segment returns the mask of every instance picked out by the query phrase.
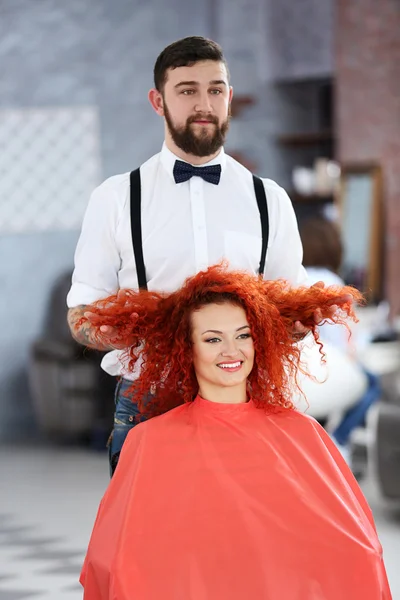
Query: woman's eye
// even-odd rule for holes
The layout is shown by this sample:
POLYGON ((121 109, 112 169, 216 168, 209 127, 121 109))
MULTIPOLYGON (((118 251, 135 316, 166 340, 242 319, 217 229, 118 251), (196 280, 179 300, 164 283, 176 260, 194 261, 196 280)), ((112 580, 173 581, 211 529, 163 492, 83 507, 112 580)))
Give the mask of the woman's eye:
POLYGON ((207 343, 215 343, 221 340, 218 338, 210 338, 205 340, 207 343))
POLYGON ((251 338, 251 334, 249 333, 243 333, 245 334, 241 334, 239 337, 239 339, 246 339, 251 338))

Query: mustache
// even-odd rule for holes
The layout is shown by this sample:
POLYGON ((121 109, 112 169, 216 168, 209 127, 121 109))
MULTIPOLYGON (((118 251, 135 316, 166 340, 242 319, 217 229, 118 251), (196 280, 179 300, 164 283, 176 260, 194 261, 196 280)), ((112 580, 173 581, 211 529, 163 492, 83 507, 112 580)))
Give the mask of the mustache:
POLYGON ((199 120, 205 120, 217 125, 219 124, 219 118, 214 115, 207 115, 199 113, 198 113, 194 115, 193 115, 187 119, 187 124, 190 124, 199 120))

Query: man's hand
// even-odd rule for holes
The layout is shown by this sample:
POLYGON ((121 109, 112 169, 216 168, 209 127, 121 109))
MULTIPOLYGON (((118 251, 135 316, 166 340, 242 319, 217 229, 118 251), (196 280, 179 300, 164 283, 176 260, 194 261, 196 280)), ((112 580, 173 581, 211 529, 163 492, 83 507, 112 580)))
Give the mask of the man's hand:
MULTIPOLYGON (((298 340, 301 340, 309 333, 310 329, 302 324, 300 321, 295 321, 293 329, 293 337, 298 340)), ((331 307, 331 313, 332 315, 337 311, 339 307, 347 303, 352 301, 352 297, 346 293, 345 295, 336 297, 332 302, 331 307)), ((321 325, 328 317, 322 318, 322 314, 321 310, 317 309, 314 313, 314 321, 316 325, 321 325)), ((325 284, 321 281, 319 281, 310 287, 324 288, 325 284)))
MULTIPOLYGON (((119 340, 118 332, 118 328, 112 327, 108 325, 99 325, 99 321, 101 321, 101 315, 89 311, 85 311, 83 315, 88 321, 93 328, 97 328, 97 333, 96 338, 103 344, 104 348, 109 349, 126 349, 126 344, 122 344, 119 340)), ((134 321, 134 317, 138 315, 135 314, 131 315, 132 321, 134 321)))
MULTIPOLYGON (((126 349, 126 344, 121 343, 118 339, 118 329, 104 324, 103 325, 101 315, 96 314, 88 310, 86 304, 72 308, 68 310, 68 322, 72 335, 77 342, 87 347, 93 348, 102 351, 107 351, 117 349, 126 349)), ((131 316, 133 323, 137 315, 133 314, 131 316)))

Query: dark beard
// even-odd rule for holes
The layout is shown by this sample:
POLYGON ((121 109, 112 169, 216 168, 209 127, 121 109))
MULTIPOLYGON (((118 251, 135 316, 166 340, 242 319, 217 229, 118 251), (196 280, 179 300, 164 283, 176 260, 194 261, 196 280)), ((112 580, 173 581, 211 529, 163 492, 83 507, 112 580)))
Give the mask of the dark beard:
POLYGON ((197 114, 188 118, 185 126, 176 127, 173 122, 171 116, 164 100, 164 114, 170 134, 177 147, 187 154, 199 157, 206 157, 214 154, 224 145, 226 134, 229 128, 230 114, 225 121, 220 126, 218 118, 214 116, 197 114), (196 135, 191 128, 192 123, 202 118, 208 120, 215 125, 214 132, 211 136, 206 128, 202 131, 200 135, 196 135))

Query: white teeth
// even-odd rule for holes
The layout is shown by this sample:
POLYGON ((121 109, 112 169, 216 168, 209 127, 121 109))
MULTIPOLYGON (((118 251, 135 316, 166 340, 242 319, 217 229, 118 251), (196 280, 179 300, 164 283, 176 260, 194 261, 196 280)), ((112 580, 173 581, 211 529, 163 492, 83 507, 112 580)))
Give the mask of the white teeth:
POLYGON ((221 363, 223 364, 218 364, 218 366, 225 369, 234 368, 240 367, 241 363, 241 361, 237 361, 239 362, 227 364, 221 363))

